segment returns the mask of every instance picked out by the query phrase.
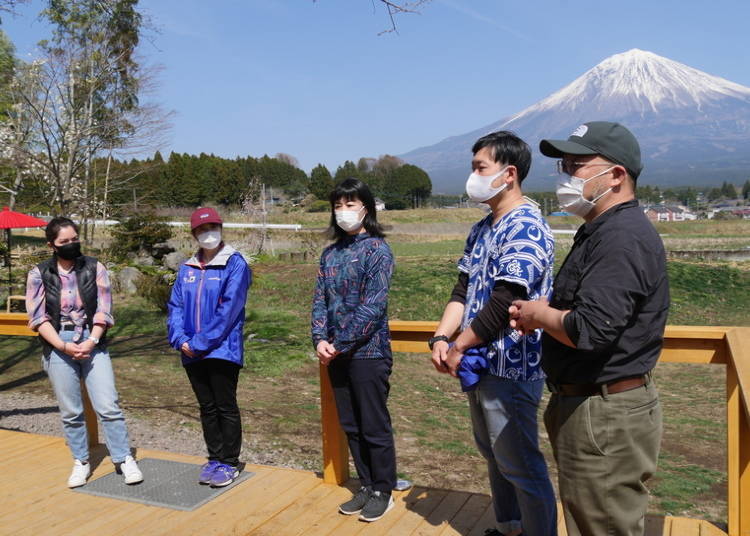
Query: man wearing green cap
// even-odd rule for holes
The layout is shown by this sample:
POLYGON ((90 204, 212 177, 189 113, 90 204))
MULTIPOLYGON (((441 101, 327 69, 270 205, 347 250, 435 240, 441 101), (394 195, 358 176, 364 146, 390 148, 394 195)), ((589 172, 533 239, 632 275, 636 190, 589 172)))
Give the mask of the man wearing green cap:
POLYGON ((510 308, 511 325, 523 334, 538 328, 544 328, 542 363, 552 395, 545 413, 545 423, 558 467, 559 490, 569 536, 630 535, 643 534, 648 492, 644 483, 655 472, 662 430, 661 407, 651 373, 661 351, 669 303, 665 253, 661 239, 635 200, 635 183, 642 169, 639 144, 631 132, 619 123, 591 122, 579 126, 566 140, 541 140, 540 149, 545 156, 556 158, 560 176, 556 192, 562 209, 582 217, 585 221, 576 234, 573 246, 555 280, 551 300, 515 301, 510 308))

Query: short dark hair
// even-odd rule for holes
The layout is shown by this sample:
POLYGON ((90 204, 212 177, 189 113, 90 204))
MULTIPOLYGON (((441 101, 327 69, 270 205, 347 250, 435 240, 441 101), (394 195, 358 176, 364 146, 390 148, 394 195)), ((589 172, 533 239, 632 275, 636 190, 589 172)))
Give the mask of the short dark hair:
POLYGON ((49 243, 54 243, 61 229, 65 227, 73 227, 77 234, 79 233, 79 228, 77 224, 67 217, 56 217, 49 221, 45 229, 45 234, 46 238, 49 243))
POLYGON ((474 144, 472 148, 473 155, 486 147, 490 147, 495 162, 500 162, 504 164, 516 166, 518 175, 519 183, 523 181, 526 177, 530 168, 531 162, 531 151, 528 144, 511 131, 497 131, 486 135, 478 139, 474 144))
POLYGON ((339 199, 352 200, 356 199, 362 202, 366 210, 366 213, 363 220, 363 225, 370 236, 383 238, 385 235, 381 226, 377 221, 377 212, 374 197, 368 185, 359 179, 350 177, 342 181, 334 187, 329 196, 331 211, 329 227, 327 231, 330 238, 337 241, 349 237, 348 233, 337 225, 335 213, 335 204, 339 199))

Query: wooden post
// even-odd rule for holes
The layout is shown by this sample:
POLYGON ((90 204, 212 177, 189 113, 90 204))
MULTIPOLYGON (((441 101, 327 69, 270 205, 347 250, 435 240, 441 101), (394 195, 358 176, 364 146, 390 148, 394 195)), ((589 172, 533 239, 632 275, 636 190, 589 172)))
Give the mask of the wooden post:
POLYGON ((349 467, 348 462, 349 454, 346 436, 341 428, 339 421, 332 388, 326 366, 319 365, 321 407, 321 419, 323 451, 323 478, 325 483, 341 485, 349 479, 349 467))
POLYGON ((86 424, 89 446, 91 448, 99 444, 98 433, 98 422, 97 417, 90 400, 84 381, 82 379, 80 384, 83 403, 85 420, 86 424))
POLYGON ((750 415, 747 385, 750 380, 750 328, 736 328, 727 333, 728 352, 730 356, 727 366, 727 460, 728 490, 727 494, 728 510, 728 536, 750 536, 750 415))

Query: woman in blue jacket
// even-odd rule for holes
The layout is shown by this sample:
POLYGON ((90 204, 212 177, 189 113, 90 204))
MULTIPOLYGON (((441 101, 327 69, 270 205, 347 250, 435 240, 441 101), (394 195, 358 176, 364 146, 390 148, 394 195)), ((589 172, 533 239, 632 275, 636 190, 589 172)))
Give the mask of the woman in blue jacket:
POLYGON ((339 512, 350 515, 359 513, 362 521, 376 521, 393 506, 391 491, 396 483, 395 451, 390 417, 387 406, 392 359, 387 314, 387 300, 394 259, 377 219, 374 199, 367 185, 357 179, 349 178, 337 185, 330 195, 331 213, 329 232, 335 242, 323 251, 314 295, 311 327, 313 343, 320 362, 328 368, 341 426, 347 435, 348 444, 362 485, 352 499, 340 505, 339 512))
POLYGON ((202 427, 208 453, 208 462, 202 466, 199 483, 219 487, 231 484, 239 475, 239 457, 242 441, 242 427, 236 395, 239 372, 243 364, 243 328, 247 295, 251 280, 251 271, 241 254, 222 241, 222 220, 213 208, 200 208, 191 215, 191 230, 200 247, 197 253, 180 267, 168 305, 168 334, 170 345, 181 352, 183 364, 199 404, 202 427))

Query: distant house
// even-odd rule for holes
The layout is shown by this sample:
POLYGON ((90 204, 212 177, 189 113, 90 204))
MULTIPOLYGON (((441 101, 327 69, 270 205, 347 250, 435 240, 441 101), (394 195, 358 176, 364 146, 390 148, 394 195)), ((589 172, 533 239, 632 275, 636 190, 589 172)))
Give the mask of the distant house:
POLYGON ((694 220, 698 217, 686 208, 686 207, 671 205, 652 205, 644 207, 644 212, 649 219, 654 222, 664 222, 679 221, 694 220))
POLYGON ((384 201, 377 197, 373 200, 375 201, 375 205, 376 211, 384 211, 385 209, 385 205, 384 201))

